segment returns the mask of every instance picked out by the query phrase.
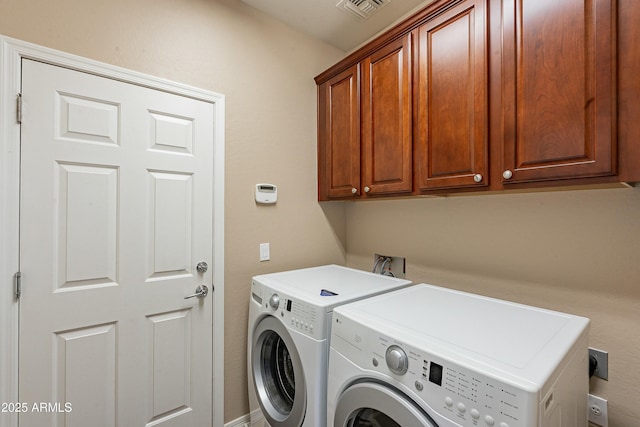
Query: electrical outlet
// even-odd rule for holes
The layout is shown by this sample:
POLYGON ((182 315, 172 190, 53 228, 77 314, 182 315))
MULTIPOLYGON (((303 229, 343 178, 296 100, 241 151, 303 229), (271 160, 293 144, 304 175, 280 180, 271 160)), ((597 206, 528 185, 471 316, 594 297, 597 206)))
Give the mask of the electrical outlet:
POLYGON ((376 254, 374 254, 374 263, 373 272, 376 273, 390 276, 400 278, 405 278, 406 274, 405 267, 405 257, 399 257, 376 254))
POLYGON ((597 366, 594 372, 595 376, 608 381, 608 352, 600 350, 593 348, 589 348, 589 356, 595 358, 596 362, 597 362, 597 366))
POLYGON ((599 426, 604 427, 608 427, 608 400, 589 394, 588 397, 588 421, 599 426))

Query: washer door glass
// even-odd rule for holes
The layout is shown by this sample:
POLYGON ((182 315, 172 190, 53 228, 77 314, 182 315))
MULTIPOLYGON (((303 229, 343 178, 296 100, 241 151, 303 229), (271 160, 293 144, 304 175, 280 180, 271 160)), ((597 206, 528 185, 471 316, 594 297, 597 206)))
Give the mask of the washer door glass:
POLYGON ((352 426, 369 426, 392 427, 403 427, 387 415, 375 409, 368 408, 358 410, 351 419, 349 425, 352 426))
POLYGON ((261 320, 254 331, 254 341, 252 347, 252 373, 254 381, 254 385, 260 406, 267 421, 273 427, 284 425, 301 425, 304 419, 306 402, 306 391, 304 375, 300 358, 294 343, 282 322, 270 316, 261 320))
POLYGON ((437 427, 436 422, 409 398, 398 390, 377 382, 361 382, 348 387, 337 402, 334 420, 334 427, 405 427, 409 426, 416 427, 437 427))

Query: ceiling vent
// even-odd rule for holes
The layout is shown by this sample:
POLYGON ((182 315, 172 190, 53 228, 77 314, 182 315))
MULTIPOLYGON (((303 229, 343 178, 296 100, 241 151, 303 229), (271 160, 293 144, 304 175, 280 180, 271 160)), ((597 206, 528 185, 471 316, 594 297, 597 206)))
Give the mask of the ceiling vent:
POLYGON ((360 20, 363 21, 367 19, 380 9, 390 2, 392 0, 340 0, 336 6, 341 10, 346 11, 360 20))

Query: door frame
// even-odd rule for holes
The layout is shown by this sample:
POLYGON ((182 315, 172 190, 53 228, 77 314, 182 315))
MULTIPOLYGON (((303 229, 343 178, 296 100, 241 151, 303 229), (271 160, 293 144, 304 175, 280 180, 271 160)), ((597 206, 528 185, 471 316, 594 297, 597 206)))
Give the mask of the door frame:
MULTIPOLYGON (((18 387, 18 376, 19 302, 15 296, 15 275, 19 270, 20 153, 20 125, 17 121, 17 97, 21 90, 21 62, 23 58, 31 59, 124 82, 185 96, 214 104, 213 215, 213 281, 215 288, 213 295, 213 330, 212 391, 213 425, 220 426, 224 424, 224 313, 224 219, 225 99, 224 95, 118 67, 0 35, 0 237, 0 322, 0 377, 4 378, 0 385, 0 402, 19 402, 18 387)), ((16 413, 5 413, 0 415, 0 427, 18 427, 18 417, 16 413)))

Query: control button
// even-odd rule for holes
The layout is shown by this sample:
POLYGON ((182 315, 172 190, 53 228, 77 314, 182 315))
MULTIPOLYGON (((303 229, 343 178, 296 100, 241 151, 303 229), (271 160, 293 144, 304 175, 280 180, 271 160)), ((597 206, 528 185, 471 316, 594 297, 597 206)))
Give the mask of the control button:
POLYGON ((416 380, 415 383, 415 387, 418 391, 422 391, 424 387, 423 388, 423 384, 419 381, 416 380))
POLYGON ((479 419, 480 415, 479 411, 477 409, 473 408, 474 409, 471 409, 470 413, 473 419, 479 419))
POLYGON ((485 419, 485 423, 489 426, 493 426, 495 424, 495 420, 490 415, 486 415, 484 419, 485 419))
POLYGON ((464 413, 466 411, 466 407, 463 402, 459 402, 457 405, 457 408, 459 412, 464 413))
POLYGON ((377 359, 375 357, 372 359, 372 363, 374 367, 377 367, 379 363, 377 359))
POLYGON ((453 403, 453 399, 449 397, 446 397, 445 399, 445 403, 448 407, 452 407, 454 402, 453 403))
POLYGON ((500 425, 500 427, 509 427, 508 423, 504 422, 501 422, 500 425))

